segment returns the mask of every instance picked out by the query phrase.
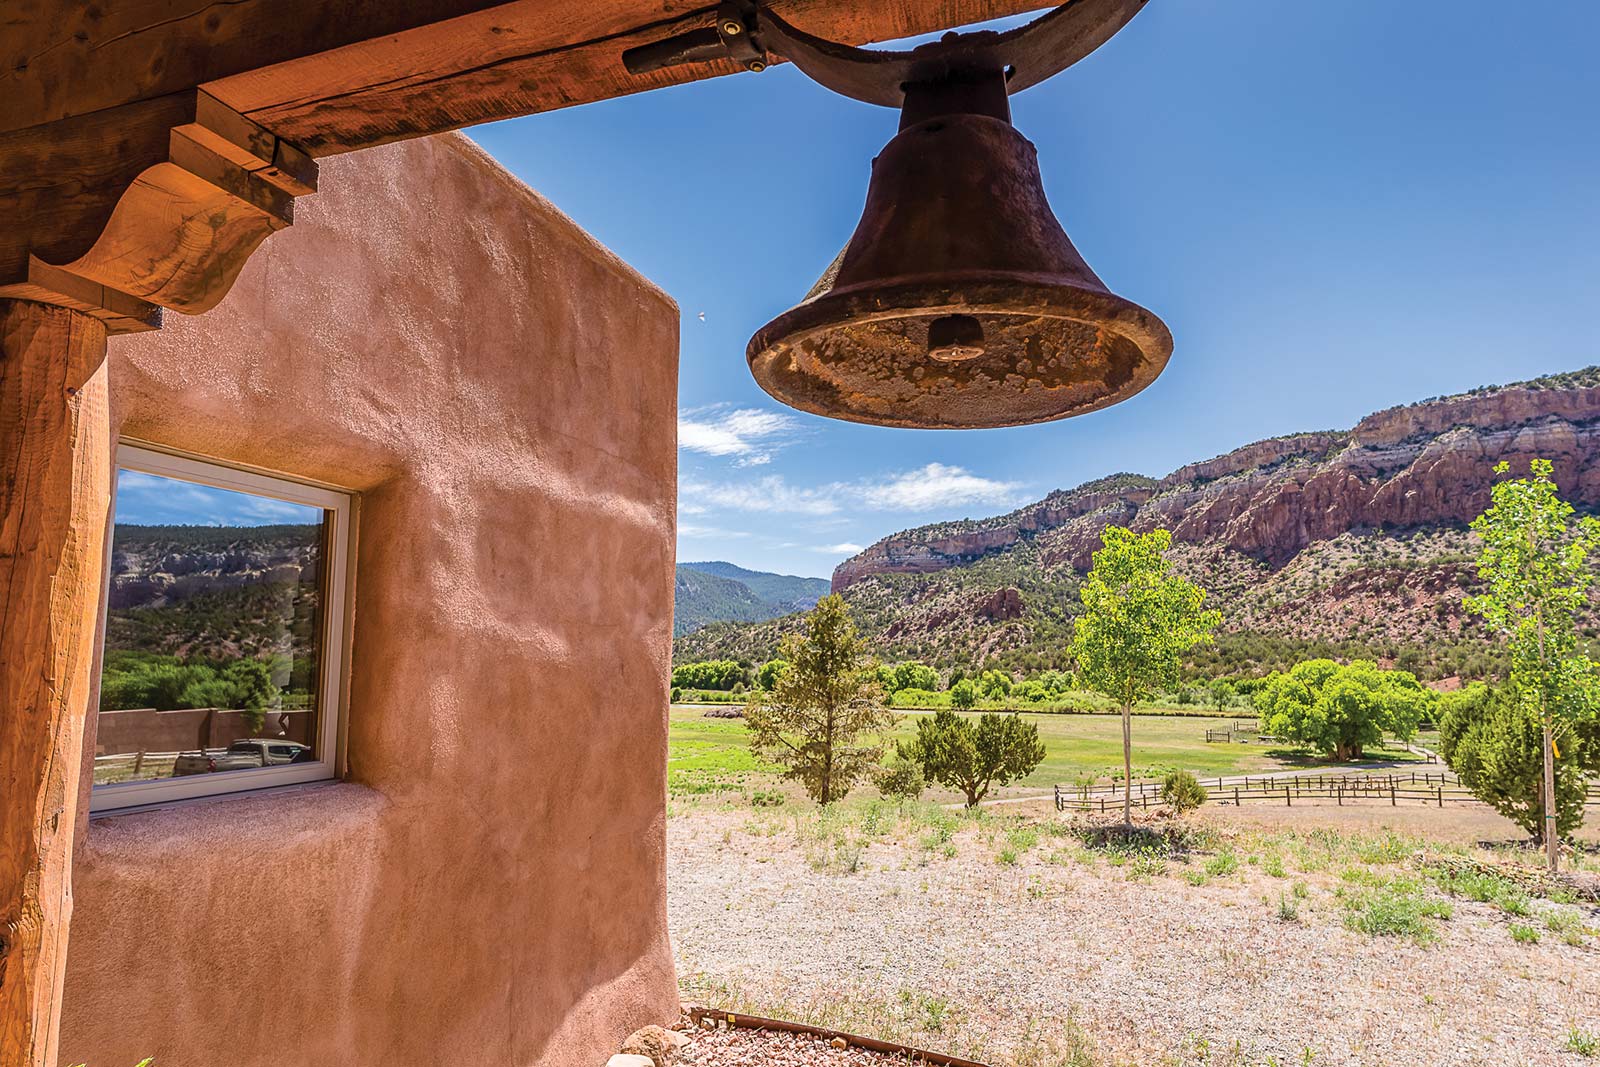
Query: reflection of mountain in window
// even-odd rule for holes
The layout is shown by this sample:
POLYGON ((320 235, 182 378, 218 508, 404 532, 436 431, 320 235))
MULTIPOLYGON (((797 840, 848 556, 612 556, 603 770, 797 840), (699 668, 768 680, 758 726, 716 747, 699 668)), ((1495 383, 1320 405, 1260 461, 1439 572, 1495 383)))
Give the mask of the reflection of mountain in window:
MULTIPOLYGON (((190 480, 207 476, 207 464, 158 455, 156 464, 183 464, 183 478, 123 466, 119 472, 108 591, 94 778, 96 786, 180 778, 322 760, 324 596, 334 509, 190 480)), ((274 479, 216 468, 217 472, 270 485, 274 479)), ((332 495, 284 482, 287 491, 332 495)))

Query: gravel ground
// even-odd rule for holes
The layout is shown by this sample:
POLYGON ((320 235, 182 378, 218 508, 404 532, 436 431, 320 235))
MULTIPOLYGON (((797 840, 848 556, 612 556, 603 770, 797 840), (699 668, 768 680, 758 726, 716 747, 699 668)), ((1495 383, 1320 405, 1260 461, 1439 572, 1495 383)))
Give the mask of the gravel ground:
POLYGON ((696 1029, 689 1033, 690 1044, 684 1048, 679 1062, 687 1067, 905 1067, 905 1060, 858 1048, 835 1048, 827 1039, 811 1035, 732 1028, 714 1030, 696 1029))
POLYGON ((1586 1062, 1566 1047, 1570 1027, 1600 1032, 1600 937, 1574 947, 1547 933, 1539 944, 1518 944, 1508 933, 1513 920, 1489 905, 1457 900, 1437 946, 1424 947, 1402 938, 1372 938, 1344 928, 1336 871, 1273 878, 1254 866, 1196 888, 1172 873, 1131 881, 1126 867, 1047 862, 1050 843, 1024 851, 1014 867, 995 862, 995 843, 968 829, 956 836, 950 858, 904 842, 868 845, 854 874, 815 870, 793 830, 760 835, 748 813, 702 809, 669 820, 669 914, 687 998, 715 1003, 717 989, 745 1010, 786 1017, 829 1015, 824 1024, 997 1062, 1046 1063, 1027 1036, 1063 1023, 1082 1028, 1101 1063, 1340 1065, 1571 1065, 1586 1062), (1279 921, 1277 902, 1295 878, 1308 883, 1297 922, 1279 921))

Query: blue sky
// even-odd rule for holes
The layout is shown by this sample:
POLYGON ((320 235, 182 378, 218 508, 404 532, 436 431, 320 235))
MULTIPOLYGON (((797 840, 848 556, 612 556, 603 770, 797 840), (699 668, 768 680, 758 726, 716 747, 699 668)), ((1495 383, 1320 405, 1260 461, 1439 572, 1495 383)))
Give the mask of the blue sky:
POLYGON ((1045 426, 976 432, 890 430, 835 422, 783 409, 754 385, 742 355, 751 332, 798 300, 851 233, 863 203, 870 159, 895 131, 893 112, 840 99, 786 66, 473 129, 473 138, 678 300, 682 310, 680 559, 723 559, 766 570, 823 575, 856 547, 920 522, 990 514, 1112 471, 1159 474, 1267 435, 1348 425, 1385 405, 1600 362, 1600 60, 1600 5, 1580 0, 1521 6, 1475 0, 1350 0, 1343 2, 1156 0, 1112 42, 1076 67, 1013 99, 1016 126, 1038 146, 1049 199, 1080 251, 1112 289, 1156 311, 1173 330, 1177 347, 1166 374, 1136 399, 1102 412, 1045 426))
POLYGON ((120 524, 250 526, 281 524, 314 524, 322 522, 323 512, 315 507, 129 470, 118 472, 115 521, 120 524))

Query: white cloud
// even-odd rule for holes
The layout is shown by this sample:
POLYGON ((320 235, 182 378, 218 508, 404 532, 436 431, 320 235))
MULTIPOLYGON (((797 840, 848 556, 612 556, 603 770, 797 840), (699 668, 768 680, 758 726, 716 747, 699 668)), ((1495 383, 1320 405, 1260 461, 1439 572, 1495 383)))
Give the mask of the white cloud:
POLYGON ((926 511, 934 508, 969 504, 1002 505, 1013 503, 1022 487, 1020 483, 999 481, 972 474, 963 468, 936 463, 930 463, 919 469, 894 475, 879 484, 862 486, 863 501, 867 507, 877 510, 926 511))
POLYGON ((678 425, 679 449, 720 457, 736 457, 739 466, 754 466, 770 462, 773 451, 796 432, 800 424, 798 420, 785 413, 755 409, 728 409, 721 404, 680 413, 678 425))
POLYGON ((720 508, 757 512, 802 514, 828 517, 847 509, 878 511, 924 512, 976 504, 998 506, 1021 503, 1022 483, 983 478, 960 467, 931 463, 917 469, 893 474, 881 479, 830 483, 814 487, 792 486, 779 474, 744 482, 708 482, 685 478, 679 486, 684 509, 720 508))
POLYGON ((842 555, 854 555, 864 550, 864 546, 848 542, 843 542, 833 545, 813 546, 811 550, 820 553, 842 555))
POLYGON ((724 482, 714 483, 685 479, 680 482, 680 499, 689 499, 691 507, 711 507, 758 512, 775 512, 826 515, 840 511, 840 504, 826 487, 816 489, 790 486, 780 475, 770 475, 748 482, 724 482))
POLYGON ((740 538, 749 536, 747 531, 730 530, 720 527, 680 522, 677 527, 677 533, 680 538, 697 539, 721 539, 740 538))

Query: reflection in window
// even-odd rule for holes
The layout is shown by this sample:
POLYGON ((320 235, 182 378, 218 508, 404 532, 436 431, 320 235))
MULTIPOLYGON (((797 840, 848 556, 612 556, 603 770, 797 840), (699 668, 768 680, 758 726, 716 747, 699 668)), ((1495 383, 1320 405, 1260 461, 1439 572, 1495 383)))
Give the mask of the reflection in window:
MULTIPOLYGON (((312 504, 202 483, 206 464, 158 456, 164 463, 181 464, 183 478, 123 467, 118 474, 94 766, 95 787, 257 771, 331 759, 325 751, 323 643, 328 555, 335 512, 312 504)), ((270 485, 273 479, 230 472, 233 484, 245 479, 270 485)), ((108 790, 126 797, 138 791, 108 790)))

